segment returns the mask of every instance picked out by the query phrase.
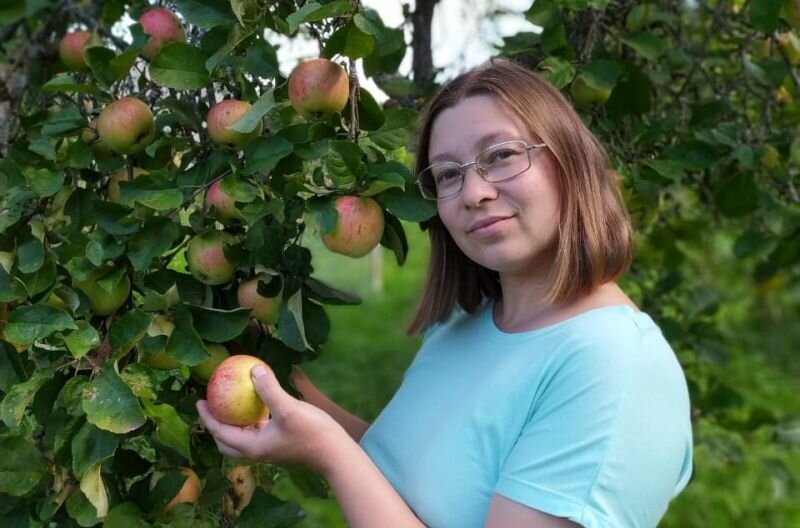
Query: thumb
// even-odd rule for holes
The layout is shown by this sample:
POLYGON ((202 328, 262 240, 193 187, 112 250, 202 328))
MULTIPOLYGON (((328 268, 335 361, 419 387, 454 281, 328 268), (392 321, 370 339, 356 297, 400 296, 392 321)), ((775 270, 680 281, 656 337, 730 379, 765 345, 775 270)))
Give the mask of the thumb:
POLYGON ((273 414, 287 404, 291 397, 281 386, 272 370, 262 365, 256 365, 251 370, 251 377, 258 395, 262 400, 271 410, 273 414))

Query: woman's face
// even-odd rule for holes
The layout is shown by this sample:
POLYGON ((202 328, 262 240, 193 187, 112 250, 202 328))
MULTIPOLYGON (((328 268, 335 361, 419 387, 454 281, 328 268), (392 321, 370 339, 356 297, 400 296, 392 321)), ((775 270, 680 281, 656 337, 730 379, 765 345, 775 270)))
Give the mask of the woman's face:
MULTIPOLYGON (((480 265, 503 274, 525 275, 542 279, 550 272, 559 225, 559 200, 558 165, 548 148, 530 149, 531 167, 512 179, 496 183, 488 183, 479 176, 474 165, 468 168, 461 192, 451 197, 437 200, 439 216, 456 243, 467 256, 480 265)), ((497 99, 488 95, 477 95, 465 98, 455 106, 442 111, 435 119, 431 130, 429 158, 432 164, 441 161, 454 161, 462 164, 474 161, 477 154, 488 147, 509 140, 524 140, 527 144, 538 143, 539 139, 530 135, 524 125, 503 107, 497 99)))

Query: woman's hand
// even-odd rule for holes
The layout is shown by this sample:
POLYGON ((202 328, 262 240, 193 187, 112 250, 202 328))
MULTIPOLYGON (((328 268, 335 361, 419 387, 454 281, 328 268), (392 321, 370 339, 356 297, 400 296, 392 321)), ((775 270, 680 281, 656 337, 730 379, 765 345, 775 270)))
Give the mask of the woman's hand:
POLYGON ((270 408, 270 418, 252 428, 246 428, 224 424, 215 419, 209 410, 205 400, 198 401, 197 408, 202 422, 213 436, 221 453, 235 458, 248 458, 283 465, 302 464, 325 475, 328 463, 335 455, 337 445, 351 441, 344 429, 328 414, 312 405, 294 398, 281 387, 273 372, 260 366, 255 366, 251 373, 254 384, 261 399, 270 408))

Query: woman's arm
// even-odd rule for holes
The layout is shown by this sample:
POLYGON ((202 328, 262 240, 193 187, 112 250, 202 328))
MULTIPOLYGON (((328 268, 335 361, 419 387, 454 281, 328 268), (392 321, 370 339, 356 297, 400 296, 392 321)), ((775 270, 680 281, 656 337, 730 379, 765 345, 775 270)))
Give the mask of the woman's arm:
POLYGON ((270 419, 258 428, 246 428, 224 424, 215 419, 204 400, 198 402, 197 409, 202 421, 213 436, 221 454, 237 458, 248 458, 281 465, 305 465, 325 477, 337 499, 349 526, 353 528, 372 528, 376 526, 392 528, 419 528, 424 526, 349 433, 328 414, 310 403, 298 400, 283 390, 271 370, 255 367, 253 371, 253 381, 258 394, 270 410, 270 419))
POLYGON ((296 366, 292 370, 291 377, 296 387, 302 395, 305 401, 324 411, 332 417, 349 435, 355 442, 359 442, 361 438, 368 428, 370 424, 339 406, 313 385, 304 373, 296 366))

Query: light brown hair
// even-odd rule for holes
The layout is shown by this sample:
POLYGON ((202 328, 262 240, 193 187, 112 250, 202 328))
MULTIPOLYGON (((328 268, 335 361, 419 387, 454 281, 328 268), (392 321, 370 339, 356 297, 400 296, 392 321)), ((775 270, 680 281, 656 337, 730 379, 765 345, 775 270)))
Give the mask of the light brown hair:
MULTIPOLYGON (((494 60, 448 82, 428 104, 422 118, 417 147, 416 174, 428 166, 431 130, 436 116, 473 94, 495 96, 502 106, 526 125, 530 134, 547 144, 559 167, 560 208, 560 225, 550 277, 547 303, 568 303, 585 296, 604 283, 615 280, 627 270, 631 260, 632 232, 629 217, 622 201, 616 172, 608 170, 608 158, 603 148, 559 90, 530 70, 507 60, 494 60)), ((485 299, 500 299, 502 295, 497 273, 475 263, 460 250, 439 218, 435 216, 424 224, 429 231, 431 254, 421 301, 407 331, 411 335, 423 332, 433 324, 446 320, 457 305, 469 313, 474 313, 485 299)))

